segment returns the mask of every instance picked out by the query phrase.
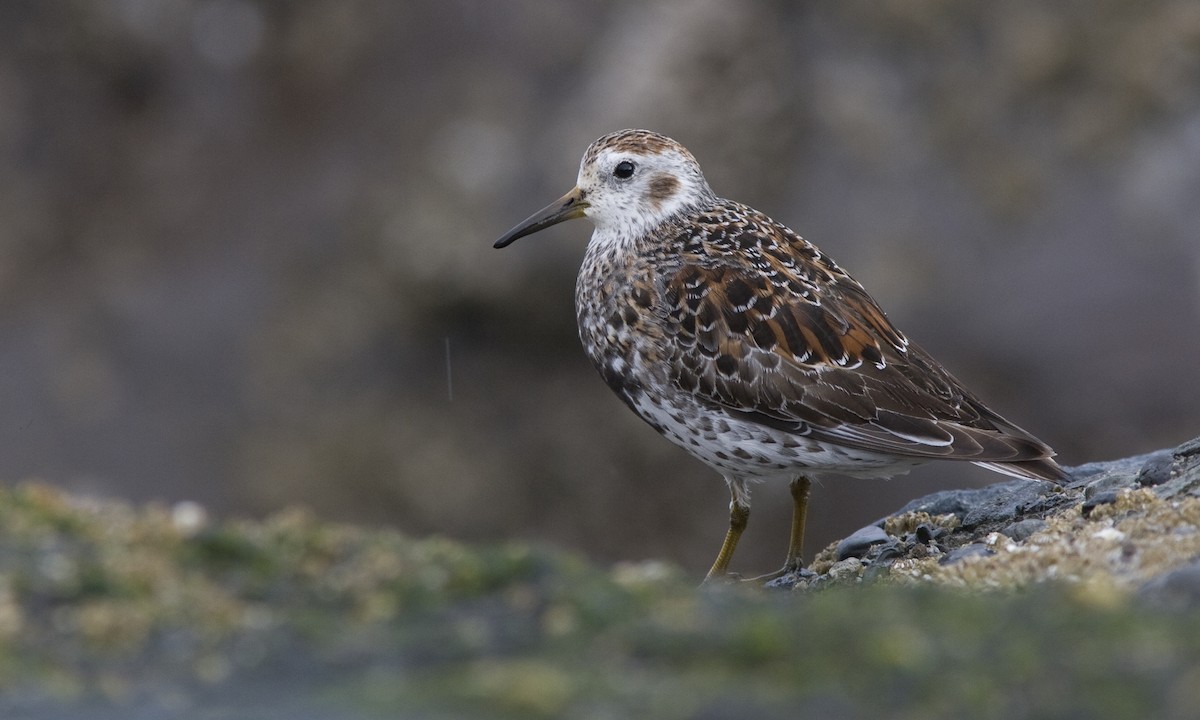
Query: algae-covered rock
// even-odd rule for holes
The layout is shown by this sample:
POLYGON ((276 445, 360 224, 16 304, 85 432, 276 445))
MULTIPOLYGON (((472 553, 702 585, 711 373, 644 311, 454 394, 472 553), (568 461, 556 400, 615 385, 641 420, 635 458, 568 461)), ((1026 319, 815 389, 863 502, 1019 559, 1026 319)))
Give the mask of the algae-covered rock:
POLYGON ((1070 483, 1006 509, 1002 492, 981 493, 993 516, 976 524, 963 522, 978 507, 961 494, 954 505, 927 503, 881 521, 863 553, 836 560, 831 547, 796 588, 823 588, 818 592, 765 591, 748 583, 699 587, 676 568, 656 561, 601 569, 563 551, 521 544, 475 548, 441 538, 414 539, 397 532, 323 523, 308 513, 292 510, 260 521, 212 521, 195 505, 135 508, 119 502, 77 498, 31 484, 0 492, 0 718, 98 718, 836 718, 1190 718, 1200 703, 1200 616, 1193 548, 1200 525, 1192 450, 1176 451, 1125 465, 1074 469, 1070 483), (1096 481, 1115 499, 1080 510, 1096 481))
MULTIPOLYGON (((1164 578, 1193 564, 1200 556, 1200 437, 1176 448, 1140 456, 1067 468, 1069 478, 1062 484, 1033 480, 1006 480, 981 489, 943 491, 915 500, 852 536, 870 537, 872 545, 860 554, 862 571, 857 578, 942 584, 970 588, 1016 588, 1056 580, 1108 588, 1111 592, 1153 594, 1160 587, 1178 602, 1184 581, 1169 583, 1164 578)), ((798 588, 821 587, 829 583, 828 570, 845 557, 845 541, 821 552, 811 566, 817 573, 779 579, 773 586, 798 588)), ((1199 590, 1193 603, 1200 605, 1199 590)))

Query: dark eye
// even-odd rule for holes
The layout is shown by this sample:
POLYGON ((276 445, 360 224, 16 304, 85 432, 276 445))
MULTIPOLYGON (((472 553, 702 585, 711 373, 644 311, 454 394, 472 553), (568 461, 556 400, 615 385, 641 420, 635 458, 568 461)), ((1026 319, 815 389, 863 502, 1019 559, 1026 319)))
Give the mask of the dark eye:
POLYGON ((623 161, 618 163, 614 169, 613 174, 617 179, 628 179, 634 174, 635 166, 631 161, 623 161))

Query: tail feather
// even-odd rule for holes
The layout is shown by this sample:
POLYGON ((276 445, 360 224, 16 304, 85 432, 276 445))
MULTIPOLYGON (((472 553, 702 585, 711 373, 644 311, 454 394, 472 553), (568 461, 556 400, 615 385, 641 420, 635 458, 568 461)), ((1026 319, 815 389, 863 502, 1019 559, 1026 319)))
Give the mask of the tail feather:
POLYGON ((974 464, 999 473, 1015 477, 1053 481, 1060 481, 1068 478, 1067 473, 1052 459, 1047 457, 1038 459, 1004 462, 975 462, 974 464))

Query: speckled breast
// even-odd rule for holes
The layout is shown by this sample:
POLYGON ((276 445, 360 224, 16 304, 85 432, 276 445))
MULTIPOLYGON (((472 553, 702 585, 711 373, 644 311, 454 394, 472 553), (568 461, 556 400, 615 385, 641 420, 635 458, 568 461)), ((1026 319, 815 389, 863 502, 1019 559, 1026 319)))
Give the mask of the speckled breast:
POLYGON ((726 476, 761 479, 790 478, 806 470, 830 471, 869 476, 879 474, 875 469, 896 465, 896 459, 825 444, 799 434, 783 431, 737 417, 722 408, 703 402, 671 381, 662 328, 666 312, 651 267, 663 268, 661 258, 651 263, 589 246, 576 286, 576 306, 580 338, 586 353, 607 384, 637 415, 671 441, 726 476))

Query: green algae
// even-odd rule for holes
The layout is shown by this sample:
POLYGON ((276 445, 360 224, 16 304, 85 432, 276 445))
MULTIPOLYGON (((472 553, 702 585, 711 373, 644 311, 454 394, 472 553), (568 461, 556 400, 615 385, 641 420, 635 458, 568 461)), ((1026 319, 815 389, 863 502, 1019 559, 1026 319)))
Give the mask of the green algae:
MULTIPOLYGON (((741 584, 699 588, 679 570, 656 561, 601 569, 562 551, 519 543, 474 547, 441 538, 414 539, 395 531, 323 523, 307 512, 287 511, 260 521, 213 521, 171 508, 74 498, 33 484, 0 491, 0 690, 0 711, 32 717, 91 717, 108 707, 115 717, 173 703, 177 716, 578 718, 871 717, 892 718, 1191 717, 1200 695, 1200 611, 1156 608, 1095 581, 1020 582, 1003 591, 977 592, 970 573, 956 570, 952 582, 845 582, 819 592, 766 591, 741 584)), ((1131 532, 1135 509, 1159 510, 1154 498, 1138 494, 1079 522, 1131 532)))

